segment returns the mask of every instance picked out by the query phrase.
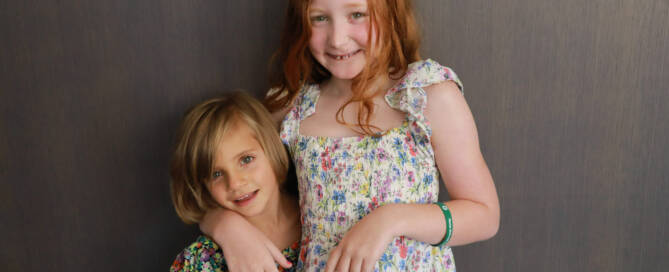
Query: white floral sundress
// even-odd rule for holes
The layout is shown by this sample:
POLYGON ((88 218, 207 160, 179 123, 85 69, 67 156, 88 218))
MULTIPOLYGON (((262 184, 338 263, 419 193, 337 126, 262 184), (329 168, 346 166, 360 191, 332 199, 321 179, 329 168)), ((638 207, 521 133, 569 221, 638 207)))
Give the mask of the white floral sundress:
MULTIPOLYGON (((462 89, 461 83, 452 70, 428 59, 410 64, 407 73, 398 84, 386 92, 385 99, 390 106, 407 114, 403 124, 378 136, 331 137, 301 135, 299 131, 300 121, 314 113, 320 92, 318 84, 304 85, 291 110, 282 122, 281 135, 283 141, 288 147, 294 161, 298 178, 302 231, 301 248, 296 269, 307 271, 323 271, 330 251, 334 248, 352 226, 376 208, 387 203, 433 203, 438 200, 439 176, 430 139, 431 129, 423 113, 427 103, 427 98, 424 87, 447 80, 453 81, 462 89)), ((389 245, 375 266, 374 271, 456 271, 451 249, 447 246, 437 247, 405 237, 396 237, 389 245)))

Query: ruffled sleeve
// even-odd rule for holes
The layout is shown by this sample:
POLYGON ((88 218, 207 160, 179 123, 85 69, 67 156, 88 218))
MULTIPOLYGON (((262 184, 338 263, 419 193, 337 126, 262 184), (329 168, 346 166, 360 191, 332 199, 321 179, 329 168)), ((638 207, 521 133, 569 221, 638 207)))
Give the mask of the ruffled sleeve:
POLYGON ((427 95, 424 89, 425 87, 445 81, 453 81, 459 88, 462 93, 463 85, 455 73, 450 68, 443 66, 429 58, 428 60, 420 61, 410 64, 406 74, 399 83, 389 90, 385 97, 387 103, 393 108, 407 113, 409 120, 414 122, 418 129, 428 137, 431 137, 431 129, 424 115, 424 111, 427 105, 427 95))
POLYGON ((294 143, 297 139, 297 135, 299 134, 299 126, 301 121, 310 115, 314 113, 318 97, 318 94, 315 85, 305 85, 300 91, 295 100, 292 107, 285 117, 281 124, 280 136, 283 143, 289 146, 295 146, 294 143))

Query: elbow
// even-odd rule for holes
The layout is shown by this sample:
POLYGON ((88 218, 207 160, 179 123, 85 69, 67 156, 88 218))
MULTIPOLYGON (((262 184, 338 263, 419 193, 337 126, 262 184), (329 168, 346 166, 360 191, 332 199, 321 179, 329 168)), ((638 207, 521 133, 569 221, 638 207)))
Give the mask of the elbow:
POLYGON ((499 208, 495 208, 497 209, 493 209, 489 212, 488 221, 485 228, 483 232, 483 239, 481 240, 487 240, 492 238, 498 233, 500 225, 500 213, 499 208))
POLYGON ((490 224, 485 231, 484 235, 482 240, 487 240, 492 238, 498 233, 499 227, 499 221, 497 221, 495 222, 490 224))

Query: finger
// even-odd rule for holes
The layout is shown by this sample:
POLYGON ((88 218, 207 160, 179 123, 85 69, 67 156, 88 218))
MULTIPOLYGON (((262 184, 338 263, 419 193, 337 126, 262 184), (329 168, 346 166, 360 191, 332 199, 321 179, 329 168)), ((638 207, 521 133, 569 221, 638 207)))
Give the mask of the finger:
POLYGON ((361 271, 369 272, 373 271, 374 266, 376 263, 369 260, 363 260, 362 263, 362 269, 361 271))
POLYGON ((352 272, 360 272, 362 267, 362 258, 353 258, 351 261, 351 263, 349 271, 352 272))
POLYGON ((276 264, 272 263, 273 264, 265 265, 261 271, 268 272, 278 272, 278 268, 277 268, 276 264))
POLYGON ((293 264, 287 260, 285 256, 283 254, 274 244, 270 242, 269 244, 265 244, 270 254, 275 262, 281 266, 285 268, 291 268, 293 264))
POLYGON ((351 260, 351 258, 346 254, 344 254, 344 255, 340 257, 335 269, 336 272, 345 272, 349 271, 351 260))
POLYGON ((241 267, 239 265, 236 258, 225 258, 225 262, 228 268, 228 271, 235 272, 243 271, 241 267))
POLYGON ((325 271, 328 272, 333 272, 339 260, 341 254, 338 246, 331 251, 331 252, 327 261, 325 271))

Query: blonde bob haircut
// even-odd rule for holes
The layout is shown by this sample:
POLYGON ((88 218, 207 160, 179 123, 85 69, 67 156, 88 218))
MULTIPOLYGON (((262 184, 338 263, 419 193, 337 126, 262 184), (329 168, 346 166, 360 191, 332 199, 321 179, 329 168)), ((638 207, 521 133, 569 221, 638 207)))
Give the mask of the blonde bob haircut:
POLYGON ((188 111, 184 118, 178 131, 176 144, 170 164, 170 179, 172 201, 177 214, 186 224, 199 223, 208 210, 220 206, 209 193, 206 185, 212 175, 214 154, 220 142, 225 140, 224 136, 239 122, 248 126, 253 132, 257 140, 268 158, 279 183, 283 185, 289 166, 289 158, 278 134, 276 126, 269 113, 261 103, 252 97, 242 92, 235 92, 204 101, 188 111))

